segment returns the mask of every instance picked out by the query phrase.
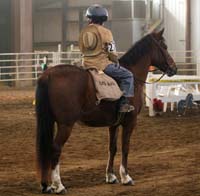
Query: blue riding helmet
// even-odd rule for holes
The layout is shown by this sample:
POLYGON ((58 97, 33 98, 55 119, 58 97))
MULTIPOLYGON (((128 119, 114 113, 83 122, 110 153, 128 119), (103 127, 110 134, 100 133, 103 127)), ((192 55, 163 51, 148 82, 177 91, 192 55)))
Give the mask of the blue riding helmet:
POLYGON ((95 4, 91 6, 87 9, 85 16, 93 21, 97 21, 96 20, 103 22, 107 21, 108 19, 108 13, 107 9, 102 6, 98 4, 95 4))

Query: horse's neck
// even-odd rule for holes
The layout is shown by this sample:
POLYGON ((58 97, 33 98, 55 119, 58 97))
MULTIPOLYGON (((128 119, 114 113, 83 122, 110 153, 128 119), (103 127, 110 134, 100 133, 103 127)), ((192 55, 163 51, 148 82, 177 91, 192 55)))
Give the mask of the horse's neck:
POLYGON ((129 71, 130 69, 133 73, 135 78, 136 78, 142 81, 146 81, 147 77, 150 64, 150 61, 147 59, 143 59, 137 62, 133 65, 129 67, 129 71))

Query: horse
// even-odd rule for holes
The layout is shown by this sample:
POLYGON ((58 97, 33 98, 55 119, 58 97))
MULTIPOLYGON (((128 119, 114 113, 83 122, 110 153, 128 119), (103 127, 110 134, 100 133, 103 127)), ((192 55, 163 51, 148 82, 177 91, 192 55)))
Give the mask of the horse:
POLYGON ((95 127, 109 127, 109 146, 108 159, 106 171, 106 182, 111 184, 119 182, 113 170, 114 158, 117 151, 117 136, 120 125, 122 128, 122 157, 119 171, 122 185, 131 185, 135 184, 128 172, 128 162, 127 160, 129 152, 130 137, 136 125, 137 119, 137 115, 140 113, 143 102, 143 89, 150 65, 157 67, 161 71, 169 76, 176 75, 177 68, 173 59, 168 52, 163 33, 164 29, 158 32, 153 32, 145 36, 133 45, 124 55, 119 58, 119 64, 132 72, 134 76, 134 97, 130 99, 130 103, 134 105, 135 110, 124 114, 123 118, 120 122, 116 123, 118 116, 118 110, 119 100, 115 101, 107 101, 103 100, 98 106, 96 103, 96 97, 94 83, 92 78, 88 71, 80 67, 66 64, 62 64, 49 68, 43 72, 37 82, 36 95, 36 117, 37 121, 36 146, 37 161, 41 184, 42 189, 42 193, 54 193, 61 194, 66 192, 66 188, 63 186, 60 175, 60 171, 59 160, 61 153, 63 147, 70 135, 74 124, 78 121, 83 123, 88 126, 95 127), (54 131, 56 122, 58 128, 54 131))

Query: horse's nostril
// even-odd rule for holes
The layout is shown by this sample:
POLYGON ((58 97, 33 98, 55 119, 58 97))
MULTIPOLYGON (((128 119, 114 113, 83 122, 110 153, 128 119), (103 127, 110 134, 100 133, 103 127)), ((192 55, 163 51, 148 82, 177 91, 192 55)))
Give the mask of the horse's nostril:
POLYGON ((167 74, 169 77, 174 76, 177 72, 177 68, 176 67, 172 67, 168 69, 167 74))
POLYGON ((174 76, 177 72, 177 68, 176 67, 172 70, 174 70, 173 73, 174 71, 174 76))

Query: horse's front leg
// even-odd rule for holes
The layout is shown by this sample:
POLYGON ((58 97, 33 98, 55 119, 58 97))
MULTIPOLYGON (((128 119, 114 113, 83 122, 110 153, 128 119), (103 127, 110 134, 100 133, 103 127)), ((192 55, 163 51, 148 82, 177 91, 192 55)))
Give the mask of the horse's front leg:
POLYGON ((122 136, 122 158, 120 167, 120 171, 121 183, 124 185, 134 185, 134 183, 133 179, 129 176, 127 167, 128 163, 128 157, 130 141, 130 138, 134 128, 134 125, 125 125, 124 127, 123 125, 122 136))
POLYGON ((118 183, 118 180, 114 173, 113 168, 114 162, 114 158, 116 154, 117 150, 117 141, 118 131, 118 127, 114 126, 115 127, 110 127, 109 130, 109 145, 108 160, 106 172, 106 182, 110 184, 113 184, 118 183))

